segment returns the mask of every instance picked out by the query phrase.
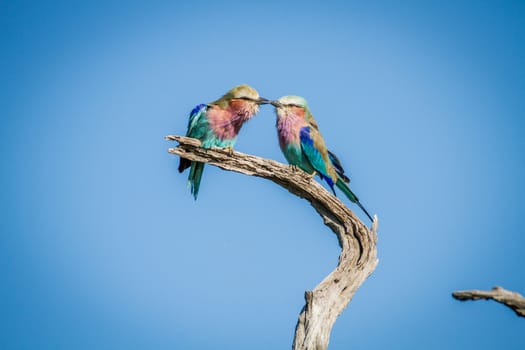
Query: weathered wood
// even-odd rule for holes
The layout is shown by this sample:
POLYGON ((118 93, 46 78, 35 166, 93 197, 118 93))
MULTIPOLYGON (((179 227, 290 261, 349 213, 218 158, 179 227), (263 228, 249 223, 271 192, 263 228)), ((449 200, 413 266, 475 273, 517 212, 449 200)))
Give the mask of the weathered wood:
POLYGON ((501 287, 496 286, 491 290, 486 291, 480 290, 473 290, 457 291, 452 293, 452 295, 455 299, 463 301, 470 300, 478 300, 482 299, 487 300, 494 300, 507 306, 516 312, 517 316, 525 317, 525 298, 521 294, 507 290, 501 287))
POLYGON ((198 140, 180 136, 166 136, 167 140, 178 141, 179 147, 168 149, 169 153, 195 161, 205 162, 223 169, 270 180, 285 188, 292 193, 308 201, 337 236, 342 249, 337 267, 314 289, 305 293, 306 302, 299 316, 293 343, 293 350, 323 350, 327 348, 332 327, 338 317, 348 304, 358 289, 376 267, 378 262, 376 245, 378 221, 376 215, 370 230, 342 202, 304 172, 295 170, 291 167, 275 161, 224 149, 202 149, 198 140))

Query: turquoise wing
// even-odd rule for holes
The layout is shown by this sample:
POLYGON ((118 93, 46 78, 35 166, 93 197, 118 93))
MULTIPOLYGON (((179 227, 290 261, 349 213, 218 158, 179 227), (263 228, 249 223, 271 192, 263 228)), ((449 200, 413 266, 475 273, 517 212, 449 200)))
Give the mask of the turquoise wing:
MULTIPOLYGON (((206 104, 199 104, 192 110, 190 114, 188 123, 186 136, 199 139, 201 140, 205 135, 208 128, 207 108, 208 108, 206 104)), ((180 158, 179 166, 177 171, 181 172, 190 167, 192 163, 190 160, 184 158, 180 158)))
POLYGON ((191 111, 188 123, 188 127, 187 131, 186 136, 199 139, 202 139, 206 134, 209 129, 209 124, 207 116, 207 108, 208 108, 206 104, 199 104, 191 111))
POLYGON ((317 130, 309 126, 306 126, 300 129, 300 136, 301 148, 306 157, 311 165, 320 176, 327 182, 329 186, 333 189, 334 182, 328 174, 327 167, 325 160, 323 156, 322 150, 318 148, 319 143, 318 141, 316 146, 315 139, 321 137, 317 130))

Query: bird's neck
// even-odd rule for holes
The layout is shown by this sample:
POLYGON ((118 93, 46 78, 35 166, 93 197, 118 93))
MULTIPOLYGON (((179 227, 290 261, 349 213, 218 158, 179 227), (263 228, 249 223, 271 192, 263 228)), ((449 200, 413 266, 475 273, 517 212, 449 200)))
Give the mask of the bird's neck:
POLYGON ((231 100, 228 105, 228 109, 235 118, 241 120, 242 122, 241 124, 250 119, 254 115, 258 112, 258 106, 254 103, 242 100, 231 100))

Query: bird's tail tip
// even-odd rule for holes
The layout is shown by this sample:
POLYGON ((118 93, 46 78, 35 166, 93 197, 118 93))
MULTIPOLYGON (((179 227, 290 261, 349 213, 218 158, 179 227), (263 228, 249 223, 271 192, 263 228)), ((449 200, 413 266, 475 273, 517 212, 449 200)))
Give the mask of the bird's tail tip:
POLYGON ((374 220, 374 219, 359 201, 356 202, 356 203, 367 216, 373 224, 374 220))

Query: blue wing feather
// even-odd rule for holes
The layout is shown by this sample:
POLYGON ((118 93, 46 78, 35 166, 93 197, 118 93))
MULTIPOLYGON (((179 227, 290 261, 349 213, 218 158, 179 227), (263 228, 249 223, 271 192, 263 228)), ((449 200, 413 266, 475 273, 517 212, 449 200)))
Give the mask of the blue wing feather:
POLYGON ((186 135, 187 136, 195 138, 199 138, 202 137, 206 130, 208 125, 208 121, 206 116, 207 108, 207 104, 199 104, 191 111, 188 122, 188 127, 186 135))
POLYGON ((306 126, 300 129, 300 135, 301 147, 303 152, 310 163, 317 173, 327 182, 329 186, 333 189, 334 183, 332 179, 328 176, 325 162, 320 151, 315 147, 314 140, 311 135, 312 130, 310 126, 306 126))

